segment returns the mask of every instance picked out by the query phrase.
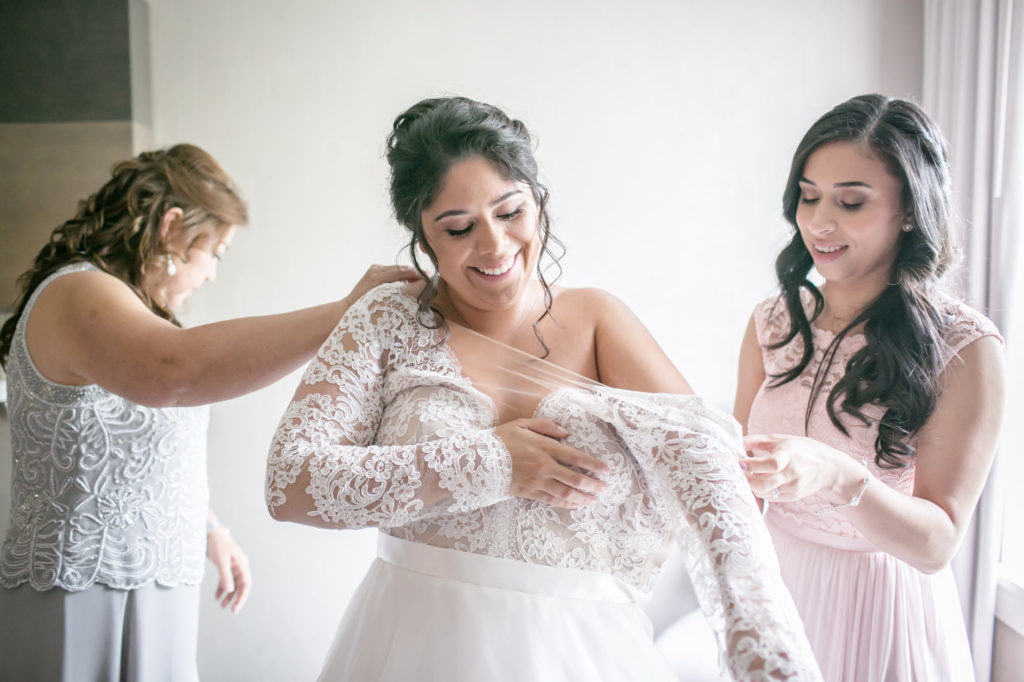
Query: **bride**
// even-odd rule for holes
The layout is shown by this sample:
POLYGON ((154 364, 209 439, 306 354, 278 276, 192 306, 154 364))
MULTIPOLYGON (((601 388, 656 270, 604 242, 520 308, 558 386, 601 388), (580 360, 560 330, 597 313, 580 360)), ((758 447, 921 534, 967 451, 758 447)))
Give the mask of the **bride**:
POLYGON ((527 128, 494 107, 457 96, 421 101, 397 118, 388 140, 392 203, 398 219, 411 233, 410 254, 428 258, 437 274, 415 285, 384 285, 370 292, 348 311, 310 365, 279 425, 267 460, 267 506, 277 519, 334 528, 379 527, 379 554, 347 610, 321 676, 322 680, 674 680, 674 675, 653 645, 650 623, 636 603, 678 542, 731 676, 737 679, 810 680, 821 678, 738 462, 743 455, 738 424, 698 398, 646 329, 620 301, 600 290, 553 287, 538 264, 552 254, 545 188, 540 184, 527 128))

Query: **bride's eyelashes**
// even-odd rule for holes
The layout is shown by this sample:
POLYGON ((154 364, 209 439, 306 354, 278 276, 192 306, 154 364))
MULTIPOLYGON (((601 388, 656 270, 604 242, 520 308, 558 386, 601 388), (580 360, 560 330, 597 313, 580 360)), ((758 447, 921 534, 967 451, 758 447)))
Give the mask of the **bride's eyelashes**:
POLYGON ((502 214, 498 214, 497 217, 502 220, 509 221, 514 219, 518 217, 523 213, 524 209, 523 204, 521 204, 510 212, 502 214))
POLYGON ((471 224, 463 229, 446 229, 445 231, 449 236, 456 237, 460 237, 465 235, 469 233, 475 223, 471 223, 471 224))
MULTIPOLYGON (((507 222, 514 220, 519 217, 524 213, 524 204, 520 204, 511 211, 504 213, 496 214, 497 219, 507 222)), ((454 237, 460 237, 469 233, 477 223, 473 222, 464 228, 459 229, 449 228, 444 229, 447 235, 454 237)))

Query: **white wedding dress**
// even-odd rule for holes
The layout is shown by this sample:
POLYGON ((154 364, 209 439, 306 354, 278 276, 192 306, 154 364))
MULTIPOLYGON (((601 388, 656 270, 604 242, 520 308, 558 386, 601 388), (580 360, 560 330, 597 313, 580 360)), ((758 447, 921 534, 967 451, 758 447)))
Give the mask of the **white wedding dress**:
POLYGON ((675 542, 681 547, 704 613, 715 631, 730 675, 743 680, 817 680, 821 677, 791 599, 780 578, 772 544, 737 462, 743 454, 738 424, 696 396, 648 394, 611 389, 453 325, 450 337, 416 323, 416 301, 395 284, 378 287, 352 306, 304 374, 302 391, 282 417, 269 454, 266 492, 269 509, 296 504, 323 526, 380 528, 379 555, 347 609, 321 675, 322 680, 566 681, 675 680, 652 641, 650 622, 635 602, 638 594, 648 591, 675 542), (564 443, 602 459, 613 470, 595 504, 568 511, 509 495, 511 457, 492 429, 509 409, 551 418, 570 432, 564 443))

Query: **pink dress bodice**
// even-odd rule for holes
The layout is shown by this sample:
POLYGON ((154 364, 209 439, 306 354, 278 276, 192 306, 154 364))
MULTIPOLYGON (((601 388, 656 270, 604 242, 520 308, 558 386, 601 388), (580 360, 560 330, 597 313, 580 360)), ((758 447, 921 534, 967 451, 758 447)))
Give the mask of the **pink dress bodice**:
MULTIPOLYGON (((839 418, 849 432, 847 437, 831 423, 826 408, 828 395, 843 373, 849 358, 866 344, 863 333, 849 335, 841 341, 824 380, 822 390, 807 416, 807 408, 815 373, 834 337, 832 333, 811 325, 814 355, 799 378, 780 386, 770 389, 771 377, 782 373, 797 365, 803 350, 803 342, 799 336, 782 348, 772 350, 767 346, 782 339, 789 327, 789 317, 783 299, 773 296, 757 305, 754 311, 754 322, 767 378, 758 391, 751 406, 747 431, 751 434, 788 434, 806 436, 836 448, 858 461, 866 460, 870 472, 886 485, 908 494, 913 491, 916 460, 911 458, 907 467, 899 469, 881 468, 875 464, 875 442, 878 432, 877 421, 883 414, 882 409, 871 404, 862 409, 874 423, 867 425, 840 411, 839 418)), ((816 513, 829 505, 822 495, 813 495, 798 501, 771 503, 768 512, 770 520, 806 538, 821 541, 823 537, 834 536, 826 543, 855 549, 871 549, 870 545, 842 513, 816 513)), ((979 338, 989 335, 1000 337, 993 322, 964 304, 949 298, 945 307, 953 320, 943 353, 944 366, 955 359, 960 350, 979 338)), ((809 309, 809 295, 804 304, 809 309)))

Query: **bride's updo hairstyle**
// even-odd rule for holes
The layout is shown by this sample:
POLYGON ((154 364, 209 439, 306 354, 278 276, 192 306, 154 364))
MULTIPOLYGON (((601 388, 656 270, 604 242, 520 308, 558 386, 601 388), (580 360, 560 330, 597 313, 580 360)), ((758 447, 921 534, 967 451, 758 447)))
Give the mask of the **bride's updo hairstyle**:
POLYGON ((436 198, 452 165, 473 156, 484 157, 505 178, 526 184, 531 188, 538 210, 542 258, 538 260, 537 274, 545 293, 545 312, 533 325, 549 314, 552 300, 550 285, 560 274, 559 259, 564 253, 564 246, 550 233, 547 209, 548 190, 540 181, 530 133, 522 122, 512 118, 496 107, 463 97, 442 97, 422 100, 398 116, 388 137, 386 157, 390 167, 390 198, 396 218, 411 234, 408 249, 412 262, 428 282, 419 297, 418 321, 430 329, 444 326, 443 317, 433 304, 437 293, 438 277, 427 275, 418 260, 418 249, 422 248, 429 257, 436 273, 437 260, 424 235, 421 214, 436 198), (550 258, 556 274, 549 283, 541 265, 544 254, 550 258))
POLYGON ((952 224, 951 187, 945 141, 935 122, 914 102, 872 94, 852 98, 827 113, 812 125, 795 151, 783 198, 783 213, 795 233, 776 259, 776 271, 791 324, 785 337, 770 348, 782 348, 799 335, 803 343, 803 354, 796 366, 773 378, 772 387, 797 379, 814 357, 810 323, 824 310, 823 296, 807 277, 814 262, 801 237, 795 216, 802 196, 799 184, 808 158, 821 146, 846 141, 861 146, 865 153, 885 164, 890 174, 902 184, 901 204, 910 230, 901 232, 888 288, 832 339, 815 374, 805 419, 806 424, 840 342, 863 322, 866 345, 849 359, 843 375, 827 398, 829 420, 846 435, 847 430, 838 419, 837 408, 867 425, 872 421, 860 408, 871 403, 884 409, 875 443, 876 463, 883 468, 906 467, 915 450, 911 440, 934 410, 940 390, 944 341, 949 322, 935 293, 940 279, 956 262, 958 252, 952 224), (801 291, 813 301, 810 318, 805 314, 801 291))

